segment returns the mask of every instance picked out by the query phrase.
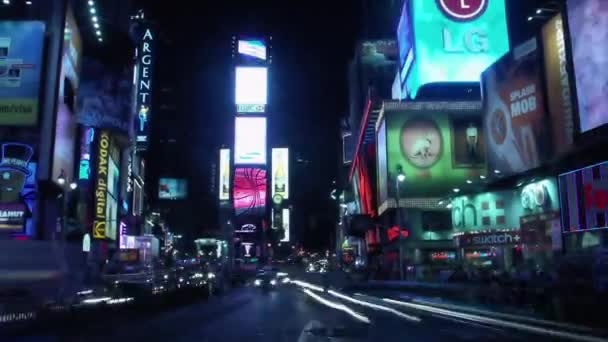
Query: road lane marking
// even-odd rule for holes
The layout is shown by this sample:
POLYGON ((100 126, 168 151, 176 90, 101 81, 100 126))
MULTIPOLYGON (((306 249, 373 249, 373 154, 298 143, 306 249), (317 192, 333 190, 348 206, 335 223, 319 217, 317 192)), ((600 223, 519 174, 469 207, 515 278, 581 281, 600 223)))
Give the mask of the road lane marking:
POLYGON ((608 340, 593 336, 585 336, 577 334, 549 329, 547 328, 537 327, 521 323, 510 322, 492 318, 484 317, 476 315, 457 312, 426 305, 404 302, 395 300, 388 298, 381 298, 384 302, 407 307, 419 310, 462 319, 475 322, 516 329, 537 334, 546 335, 580 341, 589 342, 605 342, 608 340))
POLYGON ((334 302, 327 300, 307 289, 302 289, 303 292, 320 303, 324 305, 344 312, 359 321, 370 324, 371 322, 368 317, 359 313, 355 311, 343 304, 334 302))

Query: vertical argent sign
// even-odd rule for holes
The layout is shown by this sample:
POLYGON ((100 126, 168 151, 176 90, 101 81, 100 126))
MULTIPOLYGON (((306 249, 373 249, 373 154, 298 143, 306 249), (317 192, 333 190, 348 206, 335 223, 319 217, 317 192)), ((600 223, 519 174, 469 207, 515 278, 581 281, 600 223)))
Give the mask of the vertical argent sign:
POLYGON ((144 26, 137 52, 137 73, 136 92, 137 90, 134 124, 134 128, 138 149, 143 150, 147 148, 148 141, 149 121, 151 115, 152 89, 154 38, 154 34, 150 26, 144 26))
POLYGON ((106 211, 107 207, 108 171, 109 155, 110 137, 107 131, 101 131, 98 140, 98 151, 96 176, 95 191, 94 196, 95 202, 95 206, 93 230, 93 237, 96 239, 104 239, 106 236, 106 224, 107 218, 106 211))

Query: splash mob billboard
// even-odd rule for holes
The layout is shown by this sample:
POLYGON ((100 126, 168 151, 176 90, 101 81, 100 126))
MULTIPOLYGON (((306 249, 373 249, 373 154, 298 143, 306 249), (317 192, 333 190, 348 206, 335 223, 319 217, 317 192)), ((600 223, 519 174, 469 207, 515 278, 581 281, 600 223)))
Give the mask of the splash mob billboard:
POLYGON ((509 40, 505 4, 505 0, 406 0, 397 32, 400 52, 400 78, 404 87, 403 91, 415 99, 421 87, 432 83, 453 82, 478 82, 483 71, 509 50, 509 40))
MULTIPOLYGON (((547 114, 544 103, 544 92, 538 41, 534 38, 513 49, 482 74, 484 129, 486 133, 486 142, 489 170, 499 170, 501 175, 510 175, 523 172, 538 167, 552 156, 550 147, 552 131, 547 123, 547 114)), ((495 171, 490 174, 495 175, 495 171)))
POLYGON ((385 102, 383 116, 376 127, 386 131, 377 132, 377 136, 385 140, 378 143, 377 159, 379 188, 379 193, 391 197, 395 197, 397 168, 401 168, 406 177, 400 186, 400 194, 402 198, 443 196, 453 188, 462 186, 469 179, 479 179, 479 175, 485 173, 485 150, 481 114, 481 103, 477 102, 385 102))
POLYGON ((40 80, 42 68, 42 58, 44 42, 45 23, 36 21, 1 21, 0 26, 0 125, 7 126, 29 126, 34 125, 38 122, 40 80))

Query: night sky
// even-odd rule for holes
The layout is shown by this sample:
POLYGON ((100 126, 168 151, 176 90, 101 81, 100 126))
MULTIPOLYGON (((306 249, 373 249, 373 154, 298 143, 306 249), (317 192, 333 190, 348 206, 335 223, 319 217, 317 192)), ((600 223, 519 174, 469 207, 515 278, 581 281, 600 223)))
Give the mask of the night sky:
POLYGON ((353 6, 353 1, 331 1, 331 8, 324 1, 300 2, 299 6, 290 1, 231 1, 218 7, 217 2, 199 2, 204 7, 194 10, 188 1, 173 1, 169 7, 166 1, 145 1, 148 18, 157 21, 162 33, 155 78, 156 116, 153 123, 152 155, 149 164, 153 177, 172 175, 190 179, 190 201, 171 204, 169 219, 176 230, 195 236, 214 226, 217 219, 215 194, 211 193, 212 163, 217 163, 216 150, 223 144, 231 144, 233 137, 234 92, 231 77, 231 37, 238 34, 272 36, 273 60, 269 90, 270 105, 268 143, 277 146, 290 146, 295 162, 292 171, 293 215, 291 224, 309 248, 320 248, 328 245, 333 234, 338 211, 328 196, 339 171, 341 151, 339 121, 348 111, 347 91, 347 64, 352 55, 359 30, 359 6, 353 6))

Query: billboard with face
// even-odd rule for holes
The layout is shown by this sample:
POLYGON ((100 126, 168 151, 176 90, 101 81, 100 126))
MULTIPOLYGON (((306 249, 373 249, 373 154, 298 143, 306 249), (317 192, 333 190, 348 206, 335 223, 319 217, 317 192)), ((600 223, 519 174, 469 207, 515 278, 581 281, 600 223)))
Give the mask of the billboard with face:
POLYGON ((236 168, 234 173, 233 199, 235 212, 237 216, 244 215, 259 216, 264 215, 266 206, 266 197, 267 177, 266 170, 258 168, 236 168))
MULTIPOLYGON (((526 171, 540 166, 542 162, 550 158, 551 131, 547 122, 547 115, 544 104, 544 95, 537 40, 533 39, 515 48, 482 74, 482 79, 484 122, 489 170, 498 170, 502 175, 509 175, 526 171)), ((492 175, 498 174, 491 171, 492 175)))
POLYGON ((2 21, 0 25, 0 125, 13 126, 36 125, 38 118, 38 109, 40 80, 42 68, 42 61, 45 27, 44 22, 28 21, 2 21))
POLYGON ((608 95, 608 59, 605 48, 608 44, 608 2, 601 0, 569 0, 567 4, 568 10, 568 17, 576 83, 580 124, 581 131, 585 132, 608 123, 608 95))
POLYGON ((397 169, 401 168, 406 177, 405 181, 400 183, 400 197, 422 197, 443 196, 453 188, 462 186, 467 179, 478 178, 485 170, 485 157, 481 124, 481 104, 477 102, 397 102, 385 103, 386 137, 387 175, 378 175, 379 179, 385 177, 388 196, 392 198, 395 194, 397 169))
POLYGON ((408 74, 402 74, 411 97, 415 98, 420 88, 427 84, 442 82, 479 82, 481 72, 510 50, 505 5, 505 0, 409 0, 411 25, 400 24, 398 35, 407 36, 408 32, 413 32, 413 64, 408 74))

